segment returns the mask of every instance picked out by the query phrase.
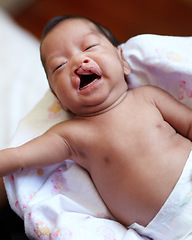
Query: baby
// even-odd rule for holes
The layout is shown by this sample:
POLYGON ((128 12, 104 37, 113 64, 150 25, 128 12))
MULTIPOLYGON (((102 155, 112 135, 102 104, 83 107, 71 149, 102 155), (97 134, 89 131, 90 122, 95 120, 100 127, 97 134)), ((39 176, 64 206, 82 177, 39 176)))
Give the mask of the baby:
POLYGON ((60 123, 50 129, 43 135, 17 148, 4 149, 0 153, 0 159, 1 163, 0 174, 2 176, 24 169, 50 165, 69 159, 73 160, 88 171, 99 193, 106 205, 117 220, 127 226, 136 223, 146 227, 154 219, 162 207, 170 198, 186 171, 192 169, 192 155, 190 154, 192 146, 192 110, 177 101, 167 93, 155 87, 147 86, 129 90, 125 79, 130 73, 130 67, 124 58, 118 41, 114 38, 109 30, 86 18, 74 16, 61 16, 51 21, 47 26, 43 35, 40 49, 42 62, 52 91, 57 97, 65 110, 69 110, 75 114, 74 119, 60 123))

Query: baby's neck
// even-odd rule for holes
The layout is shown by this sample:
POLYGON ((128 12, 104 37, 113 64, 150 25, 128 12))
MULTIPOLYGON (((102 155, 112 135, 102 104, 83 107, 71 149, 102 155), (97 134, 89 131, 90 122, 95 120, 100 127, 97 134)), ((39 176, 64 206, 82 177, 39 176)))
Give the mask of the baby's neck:
POLYGON ((99 115, 104 113, 112 109, 118 105, 123 101, 127 94, 127 89, 115 102, 108 107, 100 111, 96 112, 83 115, 83 114, 76 115, 76 118, 81 117, 79 118, 84 117, 90 117, 99 115))

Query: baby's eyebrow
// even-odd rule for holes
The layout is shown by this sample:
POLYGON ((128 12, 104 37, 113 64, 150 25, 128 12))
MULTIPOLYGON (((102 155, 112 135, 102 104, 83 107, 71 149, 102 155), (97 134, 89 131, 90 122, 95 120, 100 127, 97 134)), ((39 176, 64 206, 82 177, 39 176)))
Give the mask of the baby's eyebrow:
POLYGON ((97 33, 98 35, 99 33, 99 32, 95 30, 93 31, 92 31, 88 33, 83 36, 83 39, 89 37, 89 36, 93 36, 98 37, 97 33))
POLYGON ((99 40, 99 36, 96 34, 100 34, 97 32, 92 32, 90 33, 89 33, 83 36, 82 39, 80 39, 82 45, 87 41, 91 41, 92 39, 92 41, 96 40, 94 41, 99 40))

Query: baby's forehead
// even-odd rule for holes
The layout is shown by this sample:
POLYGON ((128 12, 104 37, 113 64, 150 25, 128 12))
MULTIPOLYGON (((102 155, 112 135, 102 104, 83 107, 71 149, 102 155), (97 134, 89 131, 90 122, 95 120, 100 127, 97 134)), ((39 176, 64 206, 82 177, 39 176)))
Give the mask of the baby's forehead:
POLYGON ((74 30, 79 29, 79 25, 80 26, 80 30, 87 29, 94 30, 92 31, 100 32, 100 31, 97 25, 93 22, 88 19, 80 18, 69 18, 71 19, 66 19, 62 21, 53 27, 52 30, 59 28, 66 27, 67 27, 68 25, 73 27, 72 28, 71 30, 74 30))
POLYGON ((68 41, 80 43, 79 42, 89 38, 104 38, 104 36, 96 25, 87 19, 76 18, 74 19, 68 19, 63 21, 58 24, 47 34, 43 40, 42 39, 41 45, 45 45, 43 43, 46 39, 50 39, 51 38, 53 40, 52 43, 56 43, 58 41, 67 40, 65 41, 70 42, 68 41))
MULTIPOLYGON (((87 37, 89 35, 100 37, 103 37, 103 34, 99 28, 95 23, 90 21, 89 19, 79 18, 71 18, 73 19, 68 19, 63 21, 63 25, 62 26, 61 24, 61 29, 63 26, 63 29, 69 26, 70 27, 70 31, 74 33, 75 34, 77 34, 77 38, 81 37, 87 37)), ((62 24, 62 22, 60 23, 62 24)))
POLYGON ((95 23, 88 19, 79 17, 80 18, 72 18, 61 21, 61 25, 63 23, 69 24, 74 22, 76 24, 74 25, 78 27, 78 24, 81 24, 81 27, 84 28, 89 28, 98 32, 100 32, 98 27, 95 23))

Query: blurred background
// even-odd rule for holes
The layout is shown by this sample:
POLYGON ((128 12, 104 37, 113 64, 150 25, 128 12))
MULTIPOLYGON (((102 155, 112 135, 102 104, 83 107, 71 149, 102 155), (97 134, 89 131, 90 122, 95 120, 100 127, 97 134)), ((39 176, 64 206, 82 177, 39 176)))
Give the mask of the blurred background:
POLYGON ((49 19, 57 15, 66 14, 76 14, 88 17, 109 27, 119 40, 123 42, 129 38, 136 35, 146 33, 150 33, 168 35, 187 36, 192 35, 192 0, 123 0, 84 0, 82 1, 76 0, 5 0, 0 0, 0 5, 9 11, 16 21, 18 23, 26 29, 33 33, 39 39, 43 28, 49 19))

